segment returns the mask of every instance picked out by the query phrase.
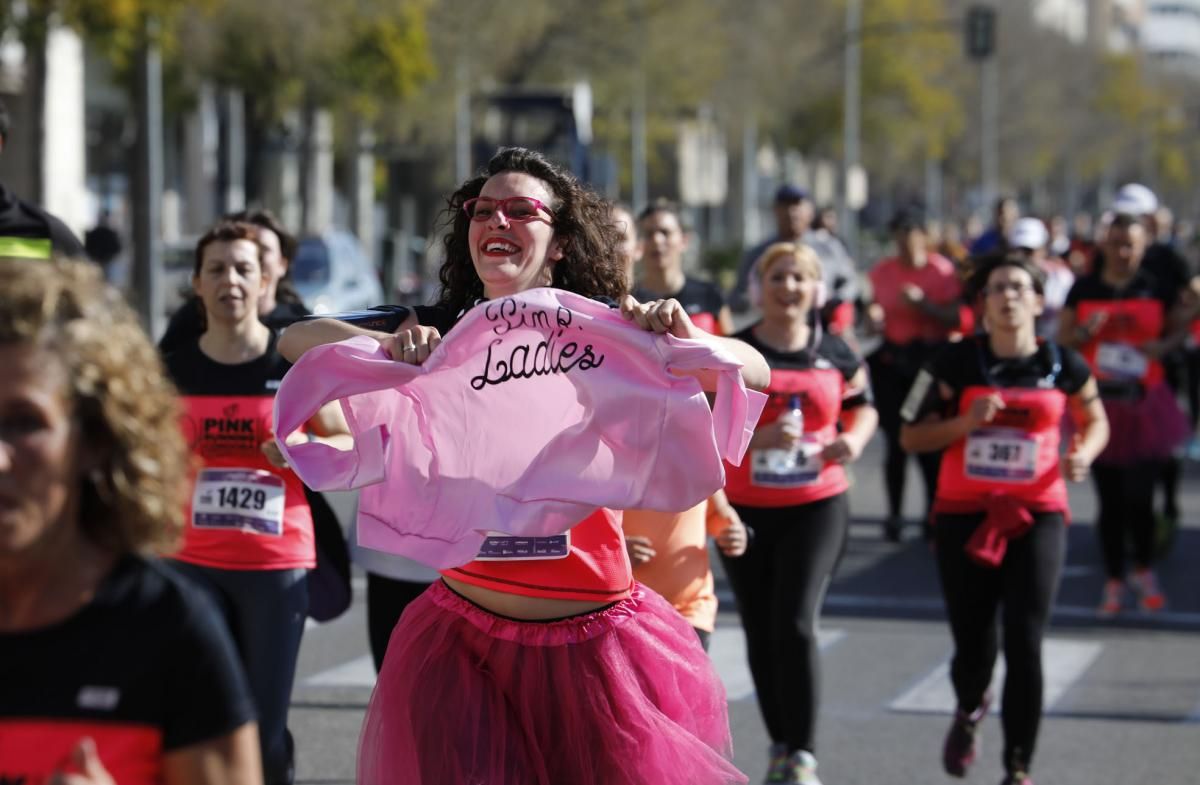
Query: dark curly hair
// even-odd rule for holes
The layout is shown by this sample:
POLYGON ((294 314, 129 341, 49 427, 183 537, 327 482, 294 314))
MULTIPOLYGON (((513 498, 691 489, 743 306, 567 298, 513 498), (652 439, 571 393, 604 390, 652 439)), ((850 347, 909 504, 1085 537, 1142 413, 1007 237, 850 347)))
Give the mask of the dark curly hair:
POLYGON ((589 297, 606 297, 617 299, 627 293, 628 285, 617 250, 622 234, 613 220, 609 206, 601 197, 586 188, 572 175, 535 151, 518 147, 500 148, 478 175, 463 183, 448 199, 441 223, 448 230, 443 240, 444 260, 438 274, 441 288, 437 304, 456 311, 468 307, 484 296, 483 285, 476 273, 471 258, 468 236, 470 220, 461 207, 465 201, 478 196, 488 179, 503 172, 519 172, 535 177, 544 182, 553 194, 554 228, 556 238, 562 241, 563 258, 553 265, 552 286, 589 297))

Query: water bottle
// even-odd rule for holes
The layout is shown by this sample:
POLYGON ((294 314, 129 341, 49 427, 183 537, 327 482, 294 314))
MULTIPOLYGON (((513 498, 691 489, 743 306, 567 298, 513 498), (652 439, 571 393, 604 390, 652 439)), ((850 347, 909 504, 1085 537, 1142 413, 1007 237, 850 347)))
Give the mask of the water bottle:
MULTIPOLYGON (((775 449, 770 451, 769 460, 774 471, 781 473, 795 470, 798 464, 800 445, 791 449, 775 449)), ((802 436, 804 429, 804 417, 801 404, 801 397, 797 394, 790 397, 788 409, 783 412, 777 420, 781 422, 793 424, 793 428, 788 429, 802 436)))

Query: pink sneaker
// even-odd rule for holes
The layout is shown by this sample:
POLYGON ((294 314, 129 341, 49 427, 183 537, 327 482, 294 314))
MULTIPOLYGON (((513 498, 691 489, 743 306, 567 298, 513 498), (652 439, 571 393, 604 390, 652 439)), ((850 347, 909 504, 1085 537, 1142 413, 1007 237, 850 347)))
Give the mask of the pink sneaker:
POLYGON ((1135 592, 1138 596, 1139 606, 1145 612, 1156 612, 1165 608, 1166 602, 1165 596, 1158 585, 1155 575, 1150 569, 1140 569, 1135 571, 1132 583, 1135 592))
POLYGON ((1102 601, 1097 610, 1098 614, 1102 617, 1108 618, 1116 615, 1121 611, 1124 603, 1125 587, 1123 581, 1116 579, 1108 579, 1105 584, 1102 595, 1102 601))
POLYGON ((1017 771, 1007 775, 1001 782, 1000 785, 1034 785, 1034 782, 1028 774, 1022 771, 1017 771))
POLYGON ((978 725, 986 715, 991 701, 991 693, 985 693, 979 707, 969 714, 958 709, 944 740, 943 755, 943 766, 946 773, 955 777, 965 777, 968 770, 977 757, 977 747, 978 725))

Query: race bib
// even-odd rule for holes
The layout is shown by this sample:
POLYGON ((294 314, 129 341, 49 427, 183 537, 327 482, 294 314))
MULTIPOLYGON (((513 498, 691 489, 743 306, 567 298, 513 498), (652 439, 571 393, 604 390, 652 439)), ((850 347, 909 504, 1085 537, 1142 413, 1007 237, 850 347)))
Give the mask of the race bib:
POLYGON ((1024 431, 1012 429, 985 429, 973 432, 968 437, 965 454, 965 472, 968 478, 997 482, 1018 483, 1032 482, 1036 475, 1036 463, 1038 448, 1038 439, 1024 431))
POLYGON ((263 470, 233 468, 203 469, 197 478, 192 503, 192 525, 204 529, 236 529, 257 534, 282 536, 285 504, 285 484, 283 478, 263 470))
POLYGON ((1096 365, 1100 374, 1111 378, 1130 379, 1141 379, 1147 372, 1149 363, 1148 358, 1135 348, 1127 344, 1103 342, 1099 344, 1096 356, 1096 365))
POLYGON ((491 532, 483 542, 476 559, 486 561, 517 560, 543 560, 562 559, 569 555, 570 545, 570 531, 559 535, 540 537, 514 536, 499 532, 491 532))
POLYGON ((809 486, 816 482, 826 462, 822 456, 824 445, 814 436, 803 436, 796 450, 770 449, 760 449, 751 451, 751 485, 763 487, 786 488, 809 486))

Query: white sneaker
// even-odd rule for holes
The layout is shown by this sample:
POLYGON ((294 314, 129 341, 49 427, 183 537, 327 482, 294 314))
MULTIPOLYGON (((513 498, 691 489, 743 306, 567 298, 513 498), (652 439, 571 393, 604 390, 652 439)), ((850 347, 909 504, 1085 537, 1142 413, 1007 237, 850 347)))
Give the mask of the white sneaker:
POLYGON ((784 781, 792 785, 822 785, 817 773, 817 761, 813 755, 806 751, 801 750, 792 754, 788 760, 788 778, 784 781))

